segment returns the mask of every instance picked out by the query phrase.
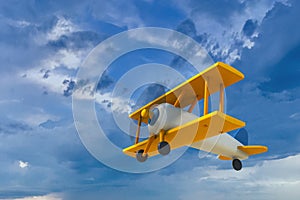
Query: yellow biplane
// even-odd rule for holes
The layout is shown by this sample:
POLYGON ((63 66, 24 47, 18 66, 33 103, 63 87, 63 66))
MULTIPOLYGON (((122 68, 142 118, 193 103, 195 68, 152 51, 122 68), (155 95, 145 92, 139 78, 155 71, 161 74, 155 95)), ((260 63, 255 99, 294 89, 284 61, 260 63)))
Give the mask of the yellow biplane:
POLYGON ((222 62, 218 62, 210 67, 174 88, 158 98, 130 114, 129 117, 138 121, 135 142, 135 144, 124 149, 123 152, 128 155, 136 158, 138 161, 143 162, 148 158, 159 154, 166 155, 172 150, 183 146, 187 146, 216 154, 220 160, 232 160, 232 165, 235 170, 240 170, 242 166, 241 160, 247 159, 249 156, 262 153, 267 151, 267 147, 255 145, 248 145, 248 132, 243 128, 246 123, 242 121, 224 113, 224 89, 229 86, 243 79, 244 75, 236 69, 222 62), (215 111, 209 112, 209 96, 219 91, 219 109, 215 111), (139 141, 141 123, 147 124, 150 134, 149 138, 143 141, 139 141), (200 100, 203 100, 203 115, 199 117, 192 113, 195 106, 200 100), (237 133, 233 137, 226 132, 232 131, 237 129, 237 133))

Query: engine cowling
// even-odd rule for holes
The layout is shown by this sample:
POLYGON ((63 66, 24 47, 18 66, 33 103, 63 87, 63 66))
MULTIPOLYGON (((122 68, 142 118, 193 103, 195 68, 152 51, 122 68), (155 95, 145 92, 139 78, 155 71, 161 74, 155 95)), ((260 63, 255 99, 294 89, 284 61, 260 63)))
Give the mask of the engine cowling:
POLYGON ((199 117, 180 108, 177 108, 172 105, 167 103, 164 103, 159 105, 152 108, 149 112, 150 117, 148 125, 149 132, 152 134, 159 134, 160 130, 162 130, 162 129, 166 131, 168 130, 184 124, 188 122, 197 118, 199 117))

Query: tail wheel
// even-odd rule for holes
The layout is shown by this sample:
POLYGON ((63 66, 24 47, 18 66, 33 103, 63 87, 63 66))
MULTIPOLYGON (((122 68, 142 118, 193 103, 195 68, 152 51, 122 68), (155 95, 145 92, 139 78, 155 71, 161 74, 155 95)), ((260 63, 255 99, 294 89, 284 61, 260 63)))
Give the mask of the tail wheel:
POLYGON ((166 155, 170 153, 170 146, 168 142, 163 141, 159 143, 158 146, 158 152, 162 155, 166 155))
POLYGON ((242 168, 242 162, 238 159, 233 159, 232 164, 233 168, 237 171, 241 170, 242 168))
POLYGON ((144 150, 142 149, 140 150, 136 153, 136 159, 140 162, 145 162, 147 160, 148 156, 148 154, 144 155, 143 156, 144 150))

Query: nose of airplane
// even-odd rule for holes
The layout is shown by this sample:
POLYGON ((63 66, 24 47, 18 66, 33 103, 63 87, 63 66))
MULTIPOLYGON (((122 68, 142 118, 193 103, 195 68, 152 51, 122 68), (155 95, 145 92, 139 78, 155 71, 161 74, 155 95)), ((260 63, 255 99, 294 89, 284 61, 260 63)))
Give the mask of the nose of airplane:
POLYGON ((149 113, 149 117, 150 115, 149 119, 149 123, 151 126, 154 125, 157 120, 158 120, 159 116, 160 112, 159 114, 159 109, 157 108, 152 109, 149 113))

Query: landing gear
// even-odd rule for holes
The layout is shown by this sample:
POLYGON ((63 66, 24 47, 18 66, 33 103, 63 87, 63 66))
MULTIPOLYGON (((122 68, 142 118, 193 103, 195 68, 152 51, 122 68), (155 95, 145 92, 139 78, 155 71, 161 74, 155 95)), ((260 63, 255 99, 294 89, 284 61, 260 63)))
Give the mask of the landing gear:
POLYGON ((161 155, 165 155, 169 154, 171 149, 169 143, 165 141, 165 132, 166 134, 165 130, 162 129, 159 134, 159 141, 160 141, 157 148, 158 148, 158 151, 161 155))
POLYGON ((163 141, 159 143, 158 146, 158 152, 162 155, 166 155, 170 153, 170 146, 168 142, 164 141, 163 141))
POLYGON ((140 162, 145 162, 147 160, 148 156, 148 154, 142 155, 144 154, 144 150, 142 149, 140 150, 136 153, 136 159, 140 162))
POLYGON ((233 168, 237 171, 241 170, 242 168, 242 162, 238 159, 233 159, 232 164, 233 168))

